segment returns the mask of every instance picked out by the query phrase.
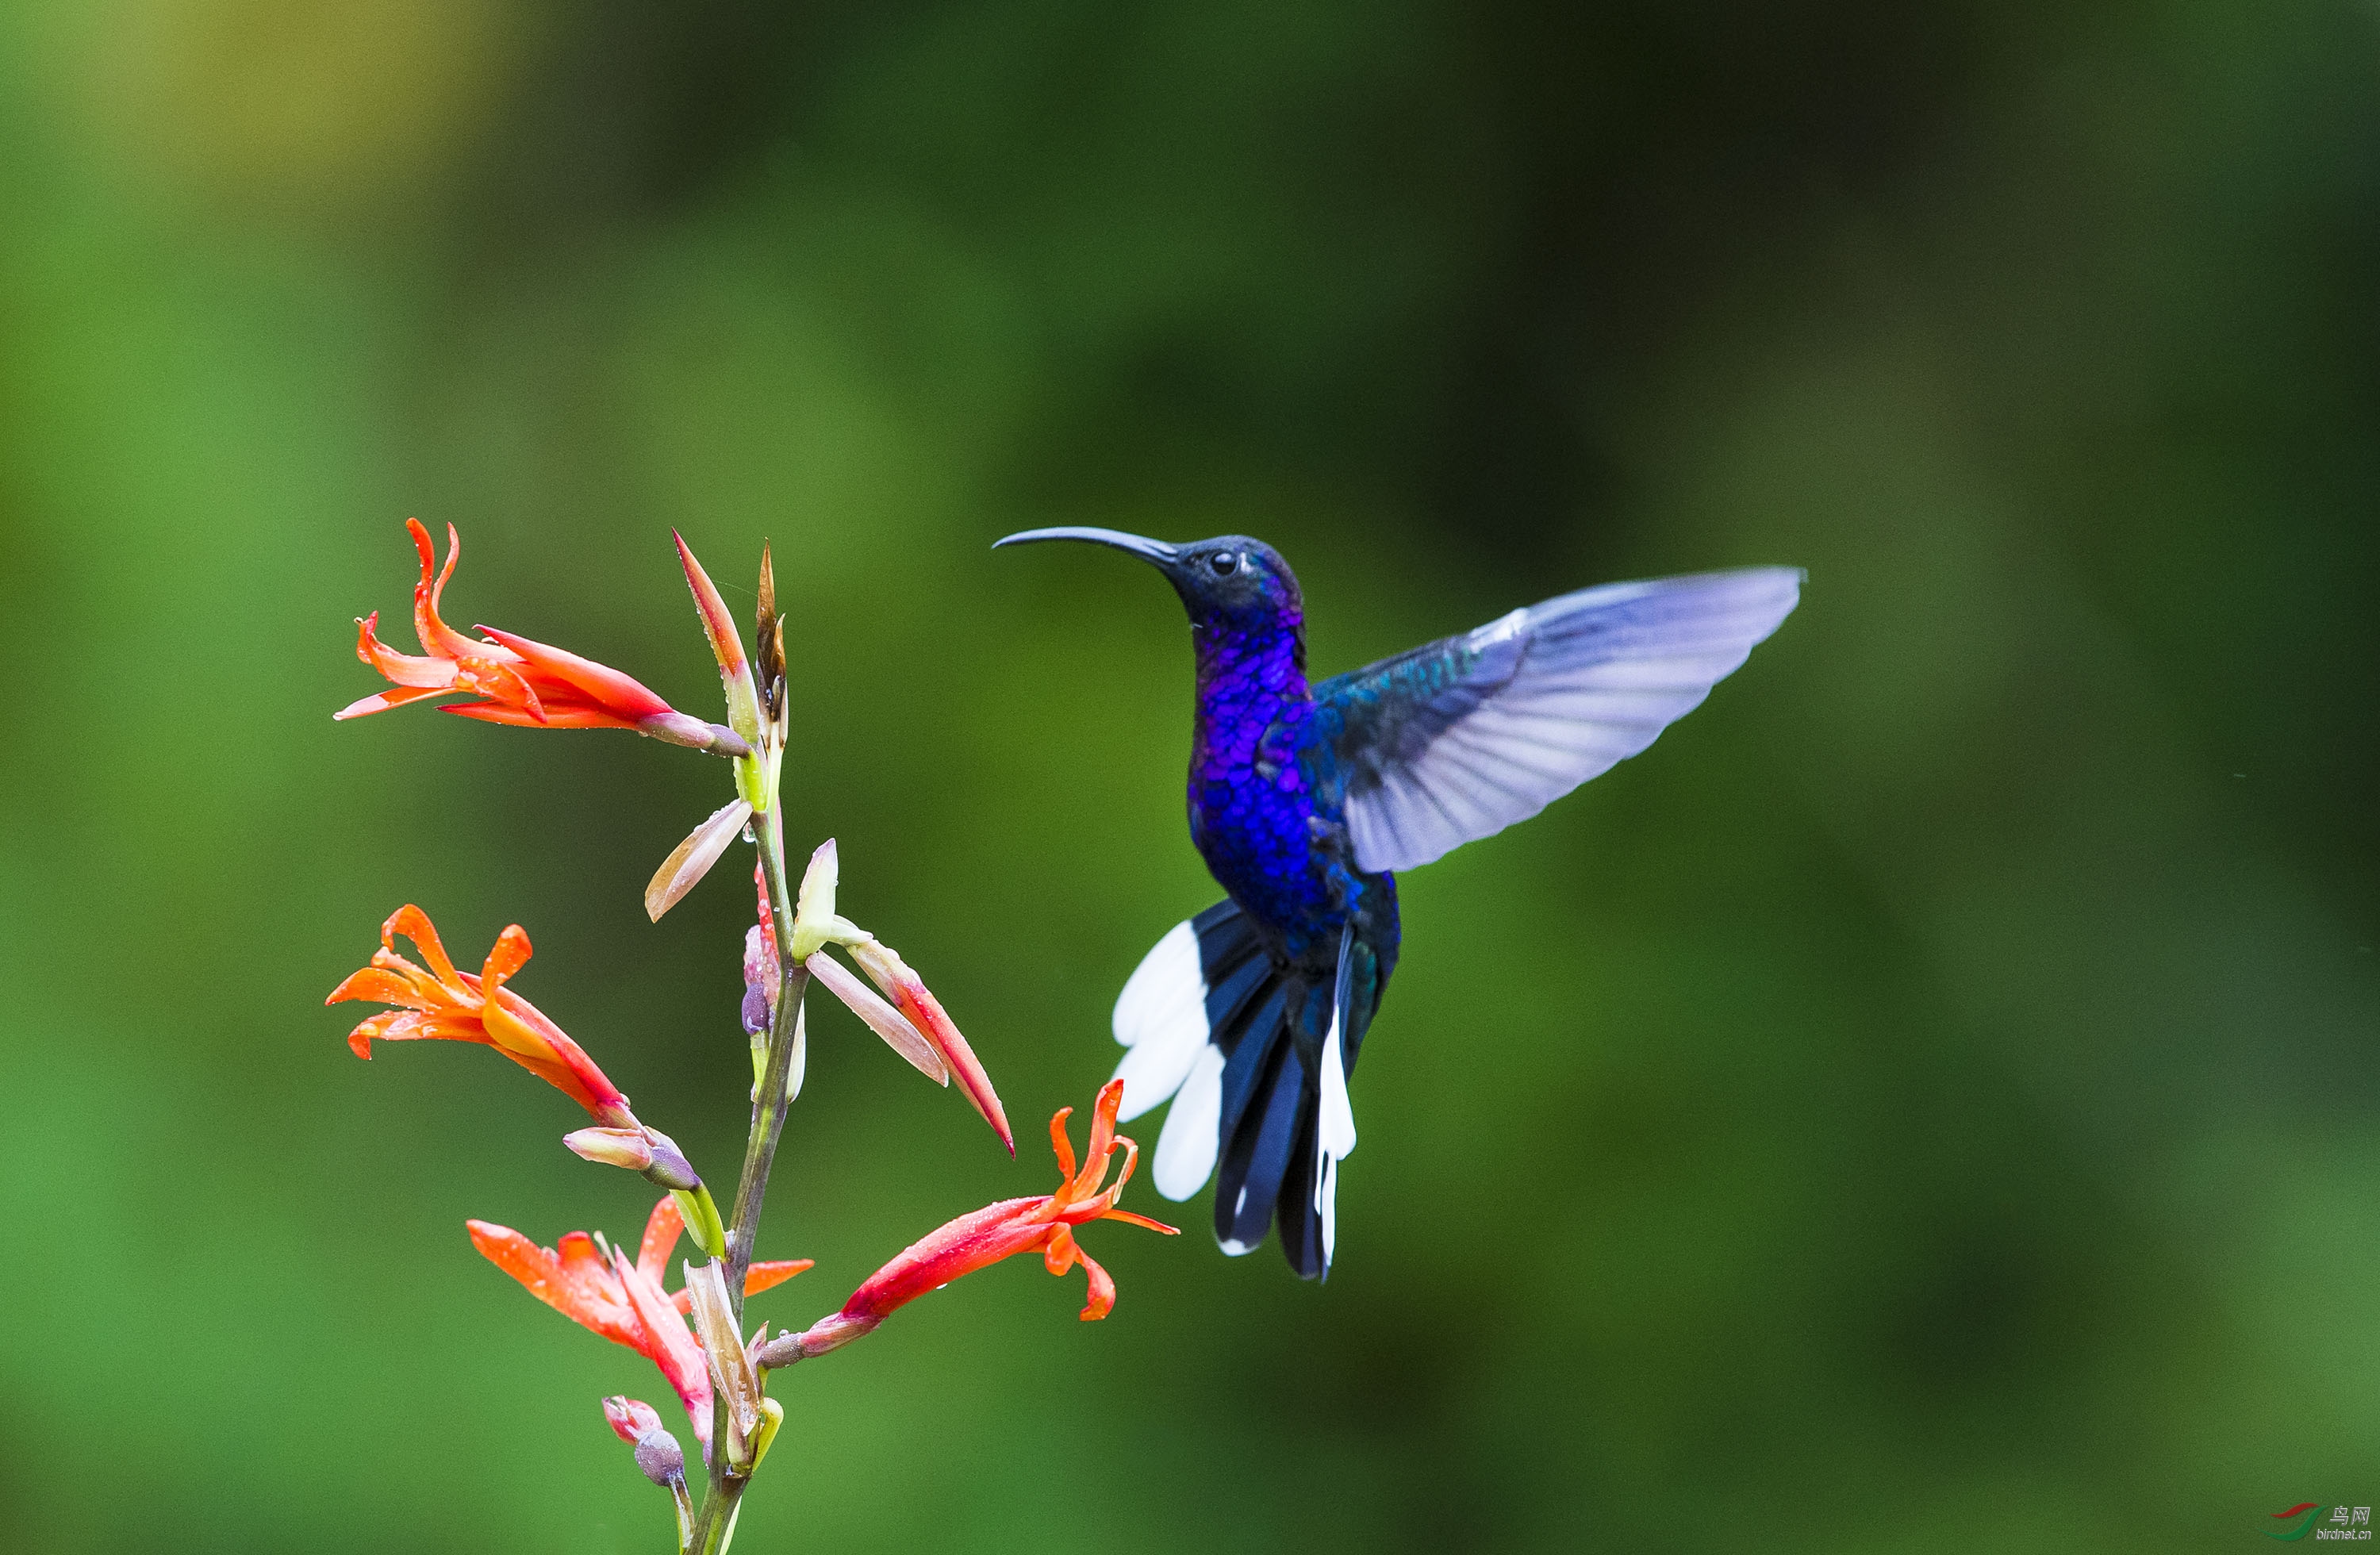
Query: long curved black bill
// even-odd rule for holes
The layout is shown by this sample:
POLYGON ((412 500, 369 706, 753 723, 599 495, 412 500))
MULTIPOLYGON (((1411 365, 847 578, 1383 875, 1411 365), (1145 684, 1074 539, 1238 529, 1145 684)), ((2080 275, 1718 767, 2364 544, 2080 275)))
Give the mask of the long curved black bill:
POLYGON ((1087 541, 1129 552, 1161 566, 1173 563, 1179 554, 1176 545, 1121 531, 1093 527, 1060 527, 1033 529, 1014 533, 994 542, 994 549, 1014 544, 1050 541, 1087 541))

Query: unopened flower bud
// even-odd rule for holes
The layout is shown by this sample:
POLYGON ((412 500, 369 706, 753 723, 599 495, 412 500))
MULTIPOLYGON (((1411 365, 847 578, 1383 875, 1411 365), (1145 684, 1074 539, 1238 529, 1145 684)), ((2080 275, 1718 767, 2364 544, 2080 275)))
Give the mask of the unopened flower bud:
POLYGON ((649 1404, 623 1396, 610 1396, 601 1401, 605 1415, 616 1434, 635 1448, 635 1460, 639 1470, 655 1485, 675 1489, 684 1487, 684 1452, 672 1433, 662 1426, 659 1415, 649 1404))
POLYGON ((658 1185, 677 1192, 700 1187, 701 1180, 674 1141, 656 1129, 643 1128, 585 1128, 565 1136, 565 1146, 587 1160, 638 1172, 658 1185))
POLYGON ((637 1465, 649 1480, 659 1486, 667 1487, 683 1483, 685 1469, 684 1456, 680 1445, 672 1433, 657 1426, 635 1443, 635 1459, 637 1465))
POLYGON ((1012 1155, 1014 1151, 1014 1140, 1001 1103, 985 1069, 939 1001, 900 956, 881 942, 870 937, 845 942, 847 952, 911 1025, 933 1047, 972 1106, 989 1122, 1012 1155))
POLYGON ((681 561, 702 622, 722 674, 732 730, 747 742, 757 741, 759 735, 758 699, 749 667, 732 613, 683 538, 673 531, 681 561))
POLYGON ((625 1441, 633 1445, 649 1433, 662 1429, 661 1418, 651 1406, 640 1401, 616 1395, 604 1398, 601 1403, 606 1418, 617 1435, 625 1441))
POLYGON ((566 1135, 563 1143, 574 1153, 591 1162, 616 1166, 641 1172, 652 1166, 655 1157, 645 1130, 616 1128, 586 1128, 566 1135))
POLYGON ((758 1349, 751 1357, 759 1367, 773 1369, 790 1366, 800 1360, 817 1357, 871 1332, 882 1319, 873 1316, 839 1313, 829 1316, 800 1333, 783 1335, 758 1349))

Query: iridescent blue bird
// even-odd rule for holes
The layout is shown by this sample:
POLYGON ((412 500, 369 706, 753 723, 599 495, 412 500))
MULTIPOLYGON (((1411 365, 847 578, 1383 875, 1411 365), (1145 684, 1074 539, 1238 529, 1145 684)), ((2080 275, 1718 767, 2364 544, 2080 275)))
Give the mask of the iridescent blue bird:
POLYGON ((1357 1142, 1347 1082, 1399 954, 1395 874, 1505 828, 1650 745, 1664 727, 1697 705, 1796 605, 1802 572, 1767 567, 1588 588, 1309 687, 1300 587, 1284 559, 1264 542, 1236 535, 1178 545, 1099 528, 1022 531, 996 543, 1079 540, 1123 550, 1152 563, 1172 585, 1189 613, 1196 657, 1196 707, 1187 794, 1191 837, 1227 898, 1167 933, 1126 982, 1113 1013, 1127 1119, 1172 1099, 1151 1173, 1161 1194, 1185 1200, 1216 1175, 1215 1233, 1227 1254, 1251 1251, 1277 1218, 1286 1258, 1303 1278, 1326 1274, 1333 1253, 1337 1169, 1357 1142))

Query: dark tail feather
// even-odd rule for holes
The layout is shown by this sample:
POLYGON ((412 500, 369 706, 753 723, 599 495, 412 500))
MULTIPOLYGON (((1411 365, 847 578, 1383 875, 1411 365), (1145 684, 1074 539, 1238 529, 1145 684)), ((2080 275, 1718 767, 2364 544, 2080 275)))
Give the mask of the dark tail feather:
POLYGON ((1318 1141, 1322 1100, 1319 1064, 1324 1061, 1325 1042, 1335 1002, 1325 990, 1309 989, 1293 1016, 1296 1028, 1282 1046, 1303 1069, 1297 1101, 1286 1131, 1287 1155, 1273 1197, 1284 1257, 1302 1279, 1317 1279, 1327 1274, 1329 1257, 1324 1221, 1317 1191, 1318 1141))
POLYGON ((1288 1169, 1300 1118, 1314 1112, 1314 1100, 1306 1095, 1306 1072, 1292 1044, 1276 1039, 1269 1046, 1251 1099, 1220 1160, 1215 1204, 1215 1232, 1226 1253, 1236 1255, 1250 1251, 1263 1240, 1270 1225, 1281 1184, 1288 1169))
POLYGON ((1245 1253, 1262 1242, 1279 1216, 1283 1251, 1293 1269, 1305 1279, 1323 1275, 1327 1261, 1315 1180, 1319 1094, 1311 1073, 1334 1002, 1328 994, 1276 969, 1254 927, 1228 898, 1194 918, 1209 1039, 1225 1056, 1218 1113, 1214 1223, 1218 1241, 1229 1254, 1245 1253), (1292 1036, 1293 1019, 1317 1028, 1292 1036))
POLYGON ((1255 928, 1228 897, 1192 920, 1199 949, 1208 1039, 1226 1058, 1219 1122, 1219 1144, 1227 1144, 1235 1132, 1283 1028, 1287 994, 1284 976, 1273 966, 1255 928))
POLYGON ((1217 1138, 1226 1148, 1248 1113, 1270 1068, 1272 1051, 1283 1043, 1287 990, 1284 979, 1267 976, 1240 1007, 1237 1020, 1216 1040, 1225 1052, 1226 1063, 1222 1078, 1217 1138))
POLYGON ((1215 1220, 1217 1237, 1228 1253, 1252 1250, 1278 1218, 1284 1257, 1301 1278, 1319 1278, 1328 1271, 1327 1238, 1317 1190, 1318 1114, 1321 1098, 1307 1051, 1318 1058, 1323 1047, 1321 1032, 1289 1029, 1293 1020, 1302 1027, 1330 1021, 1332 1001, 1292 977, 1266 1001, 1225 1068, 1215 1220))
POLYGON ((1279 1186, 1291 1161, 1290 1139, 1301 1113, 1313 1112, 1313 1101, 1302 1099, 1305 1073, 1285 1031, 1293 990, 1238 907, 1227 898, 1195 918, 1210 1041, 1225 1055, 1217 1123, 1216 1236, 1228 1253, 1245 1253, 1262 1241, 1270 1225, 1279 1186))
POLYGON ((1277 1217, 1283 1254, 1299 1277, 1309 1280, 1328 1276, 1328 1258, 1316 1181, 1318 1106, 1311 1097, 1300 1111, 1301 1121, 1292 1146, 1288 1169, 1282 1179, 1277 1200, 1277 1217))

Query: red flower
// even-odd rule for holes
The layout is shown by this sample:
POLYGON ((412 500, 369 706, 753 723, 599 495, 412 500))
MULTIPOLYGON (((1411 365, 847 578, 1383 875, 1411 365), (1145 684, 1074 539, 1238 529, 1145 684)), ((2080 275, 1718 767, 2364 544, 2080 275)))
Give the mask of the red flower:
POLYGON ((800 1334, 774 1341, 758 1354, 763 1365, 780 1366, 824 1353, 872 1330, 891 1311, 956 1279, 1016 1254, 1039 1251, 1050 1274, 1062 1275, 1077 1262, 1087 1271, 1088 1300, 1079 1315, 1083 1321, 1102 1319, 1112 1309, 1117 1294, 1112 1278, 1076 1244, 1072 1228, 1098 1220, 1117 1220, 1172 1235, 1177 1229, 1115 1207, 1135 1166, 1137 1146, 1113 1132, 1123 1083, 1113 1079, 1098 1095, 1087 1157, 1079 1172, 1065 1124, 1072 1108, 1059 1110, 1050 1128, 1063 1180, 1055 1194, 1002 1201, 951 1221, 909 1247, 864 1282, 839 1311, 800 1334), (1124 1163, 1111 1185, 1100 1186, 1111 1157, 1122 1150, 1124 1163))
POLYGON ((477 975, 458 973, 422 909, 408 904, 382 924, 381 947, 368 966, 348 977, 325 1001, 366 1000, 404 1007, 370 1016, 352 1029, 348 1042, 358 1057, 370 1059, 372 1039, 455 1039, 486 1044, 559 1088, 605 1126, 642 1131, 625 1097, 583 1051, 551 1020, 503 983, 531 957, 530 942, 518 924, 504 929, 477 975), (394 938, 400 934, 409 938, 429 965, 427 970, 394 952, 394 938))
POLYGON ((481 625, 485 640, 475 640, 450 628, 439 615, 440 597, 459 556, 459 535, 448 525, 449 553, 443 569, 436 571, 433 541, 417 518, 407 521, 420 557, 420 577, 414 591, 414 621, 425 656, 406 655, 385 647, 375 636, 378 613, 358 620, 358 657, 394 682, 394 688, 361 699, 334 715, 339 720, 358 717, 443 693, 471 693, 484 699, 444 705, 445 711, 492 723, 551 728, 620 728, 727 756, 749 755, 748 747, 735 733, 677 711, 637 679, 572 653, 481 625))
MULTIPOLYGON (((634 1264, 620 1248, 601 1247, 593 1235, 581 1230, 562 1236, 557 1248, 541 1247, 516 1230, 475 1220, 467 1222, 475 1247, 539 1299, 594 1332, 652 1359, 684 1403, 696 1434, 708 1447, 711 1417, 711 1390, 705 1357, 686 1320, 691 1299, 686 1290, 665 1295, 660 1287, 684 1224, 675 1198, 664 1196, 651 1213, 634 1264)), ((747 1273, 746 1295, 767 1290, 811 1267, 810 1259, 755 1262, 747 1273)))

